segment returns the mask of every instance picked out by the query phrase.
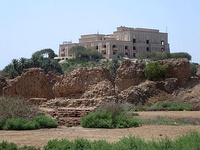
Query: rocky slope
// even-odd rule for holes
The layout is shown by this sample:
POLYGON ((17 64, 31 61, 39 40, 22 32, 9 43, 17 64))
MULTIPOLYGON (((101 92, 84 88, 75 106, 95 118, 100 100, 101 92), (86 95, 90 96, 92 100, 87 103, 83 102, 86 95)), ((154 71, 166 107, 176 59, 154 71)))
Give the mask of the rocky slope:
MULTIPOLYGON (((21 96, 28 99, 33 103, 40 106, 40 108, 52 116, 58 119, 61 124, 69 123, 76 124, 81 121, 77 117, 79 117, 88 113, 103 103, 109 101, 115 100, 115 101, 131 103, 136 105, 141 104, 147 104, 149 105, 157 101, 177 101, 190 104, 195 110, 200 110, 200 97, 199 93, 200 87, 199 80, 191 78, 190 65, 189 61, 186 59, 170 59, 168 60, 158 61, 162 64, 167 64, 169 67, 169 74, 174 78, 169 78, 164 81, 152 82, 154 81, 145 81, 144 72, 145 63, 133 62, 129 60, 122 61, 117 71, 116 79, 113 79, 108 69, 100 67, 88 68, 80 68, 68 74, 62 75, 57 75, 53 73, 45 74, 43 69, 35 68, 25 70, 23 74, 15 79, 7 85, 7 83, 2 79, 0 83, 0 89, 3 89, 3 95, 8 96, 21 96), (74 116, 73 114, 78 114, 74 116)), ((197 75, 200 74, 198 69, 197 75)))

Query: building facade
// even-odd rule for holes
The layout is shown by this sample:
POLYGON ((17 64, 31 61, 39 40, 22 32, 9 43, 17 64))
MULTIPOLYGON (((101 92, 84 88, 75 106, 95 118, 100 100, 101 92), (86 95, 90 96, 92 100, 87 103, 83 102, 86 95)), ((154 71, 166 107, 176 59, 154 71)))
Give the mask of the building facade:
POLYGON ((69 54, 69 49, 74 46, 83 46, 87 48, 92 47, 97 51, 101 53, 103 57, 107 58, 107 59, 119 57, 119 55, 123 55, 129 58, 139 58, 142 54, 152 52, 168 52, 169 54, 170 50, 168 40, 168 34, 166 33, 158 32, 160 31, 155 29, 133 28, 123 26, 119 27, 117 27, 117 31, 114 31, 113 34, 108 35, 102 34, 98 34, 100 33, 95 34, 81 35, 80 40, 79 38, 79 43, 65 42, 64 43, 59 45, 59 57, 73 58, 73 54, 69 54))

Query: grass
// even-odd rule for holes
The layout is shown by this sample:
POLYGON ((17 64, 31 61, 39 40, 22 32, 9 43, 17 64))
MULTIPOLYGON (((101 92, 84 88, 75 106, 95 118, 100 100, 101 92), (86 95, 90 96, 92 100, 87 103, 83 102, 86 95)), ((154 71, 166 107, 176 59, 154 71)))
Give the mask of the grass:
POLYGON ((175 102, 158 102, 154 104, 147 110, 152 111, 161 111, 165 110, 172 111, 185 111, 183 110, 187 111, 190 111, 191 109, 191 107, 187 104, 175 102))
MULTIPOLYGON (((188 134, 180 136, 180 137, 174 140, 171 140, 167 137, 161 139, 156 141, 154 140, 146 141, 142 139, 137 136, 130 136, 124 137, 117 142, 109 143, 108 142, 104 140, 100 140, 90 141, 86 139, 80 138, 75 139, 74 141, 70 141, 66 139, 56 140, 51 140, 42 148, 45 150, 97 150, 199 150, 200 148, 200 133, 194 131, 190 131, 188 134)), ((4 141, 0 143, 0 149, 5 150, 39 150, 41 149, 37 148, 31 146, 17 147, 17 145, 15 144, 4 141)))
POLYGON ((200 119, 196 118, 172 118, 164 116, 159 116, 159 115, 154 118, 144 119, 142 119, 137 117, 137 118, 134 119, 140 124, 155 125, 200 125, 200 119))

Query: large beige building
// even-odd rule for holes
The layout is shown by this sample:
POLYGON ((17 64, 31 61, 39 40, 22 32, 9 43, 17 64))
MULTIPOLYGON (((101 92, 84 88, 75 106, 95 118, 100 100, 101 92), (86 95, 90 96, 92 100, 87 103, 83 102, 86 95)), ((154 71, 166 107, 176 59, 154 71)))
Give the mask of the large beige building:
POLYGON ((79 43, 65 42, 64 43, 59 45, 59 57, 65 57, 70 58, 74 55, 69 53, 69 49, 74 46, 77 46, 92 47, 97 51, 101 53, 103 57, 108 58, 114 58, 118 57, 123 54, 125 56, 131 58, 137 58, 141 56, 141 54, 151 52, 170 52, 168 40, 168 34, 166 33, 158 32, 160 31, 155 29, 133 28, 122 26, 120 27, 117 27, 117 31, 114 31, 113 34, 108 35, 102 34, 98 34, 100 33, 95 34, 81 35, 81 38, 79 39, 79 43))

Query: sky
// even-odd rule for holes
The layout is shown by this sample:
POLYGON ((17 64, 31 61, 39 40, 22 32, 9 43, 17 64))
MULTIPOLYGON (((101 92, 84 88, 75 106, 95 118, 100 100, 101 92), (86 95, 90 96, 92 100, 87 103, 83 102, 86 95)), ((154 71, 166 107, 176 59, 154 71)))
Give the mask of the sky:
POLYGON ((0 71, 13 60, 11 59, 18 59, 22 57, 27 58, 31 58, 31 55, 35 52, 47 48, 52 48, 57 55, 58 53, 59 45, 64 41, 78 42, 80 35, 97 33, 104 34, 111 34, 120 26, 124 26, 136 28, 143 28, 158 29, 162 32, 167 32, 171 52, 188 52, 192 57, 192 62, 200 63, 200 1, 198 0, 0 0, 0 71))

